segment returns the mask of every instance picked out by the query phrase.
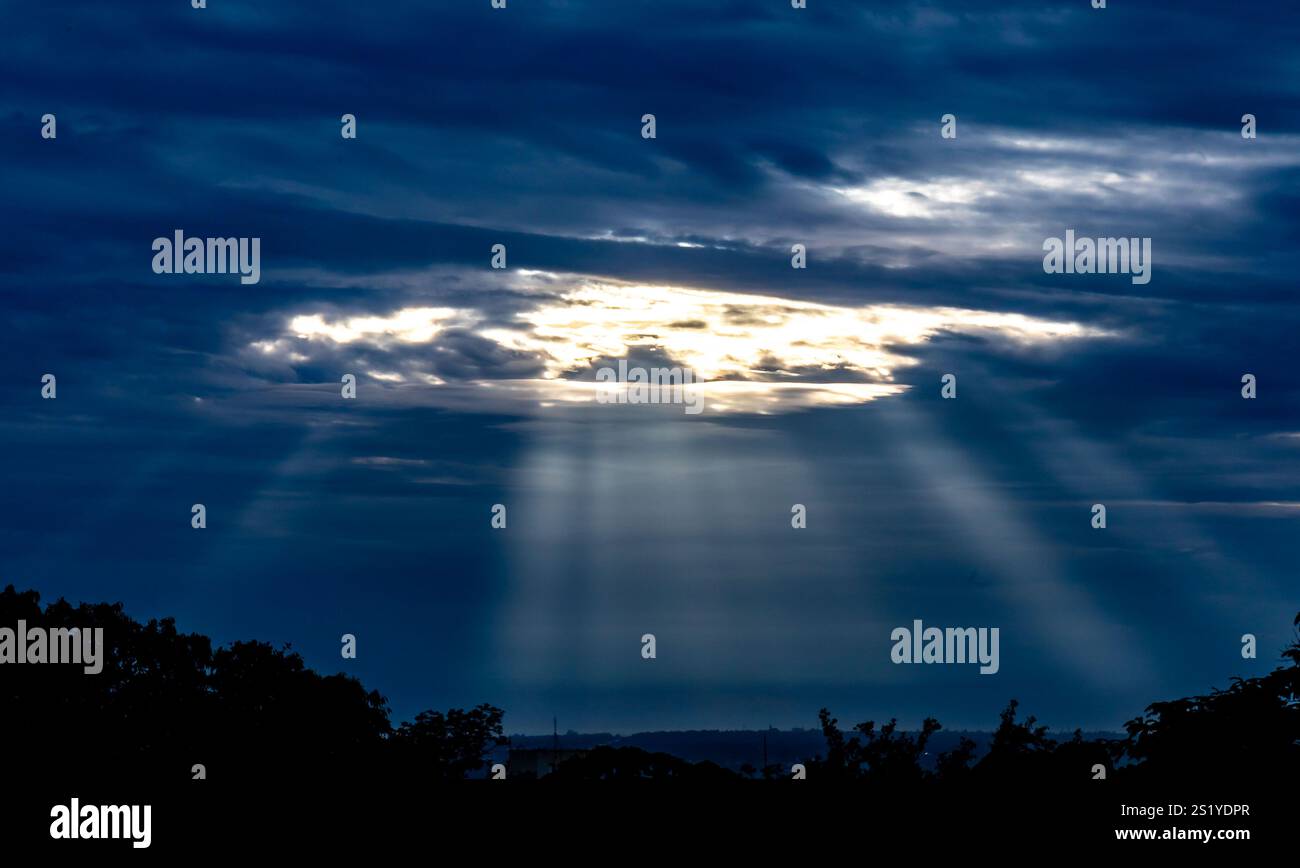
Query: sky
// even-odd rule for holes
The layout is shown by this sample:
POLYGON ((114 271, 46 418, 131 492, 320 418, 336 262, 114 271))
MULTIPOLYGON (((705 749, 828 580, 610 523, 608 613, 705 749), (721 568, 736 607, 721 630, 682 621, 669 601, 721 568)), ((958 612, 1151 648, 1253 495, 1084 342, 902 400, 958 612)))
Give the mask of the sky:
POLYGON ((510 732, 585 731, 813 726, 823 705, 844 721, 937 718, 949 728, 992 728, 1009 698, 1055 729, 1118 729, 1147 705, 1273 669, 1300 604, 1300 436, 1295 269, 1300 207, 1300 12, 1275 3, 1159 2, 858 2, 563 0, 273 4, 228 0, 225 1, 3 3, 0 42, 0 580, 54 599, 121 601, 135 619, 174 616, 181 630, 290 645, 320 672, 349 672, 389 698, 394 717, 491 701, 510 732), (1000 669, 891 663, 891 630, 913 624, 1000 629, 1000 669), (153 272, 153 240, 185 236, 260 238, 261 278, 153 272), (693 370, 704 410, 598 402, 596 372, 619 362, 693 370), (1045 273, 1043 243, 1076 235, 1151 239, 1151 276, 1045 273), (1242 659, 1244 633, 1258 637, 1259 659, 1242 659), (357 637, 357 659, 340 657, 342 634, 357 637), (43 374, 56 375, 57 398, 41 398, 43 374), (1107 527, 1092 527, 1092 505, 1106 505, 1107 527), (941 397, 943 375, 956 376, 956 399, 941 397), (506 528, 491 527, 493 504, 506 506, 506 528), (656 658, 642 658, 642 635, 656 636, 656 658))

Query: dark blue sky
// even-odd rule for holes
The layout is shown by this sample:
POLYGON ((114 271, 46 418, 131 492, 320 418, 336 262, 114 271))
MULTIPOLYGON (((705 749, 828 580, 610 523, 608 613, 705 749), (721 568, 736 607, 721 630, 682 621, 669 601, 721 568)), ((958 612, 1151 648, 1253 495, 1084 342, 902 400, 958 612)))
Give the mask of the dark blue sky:
POLYGON ((0 581, 75 600, 121 600, 137 619, 166 616, 217 639, 289 642, 318 670, 351 672, 390 698, 395 716, 486 701, 505 707, 508 731, 597 730, 813 725, 823 704, 843 720, 938 717, 947 726, 988 728, 1011 696, 1052 727, 1116 728, 1150 703, 1271 669, 1300 604, 1296 253, 1300 210, 1300 13, 1286 4, 1061 0, 999 3, 683 2, 355 2, 73 2, 0 4, 0 294, 0 581), (589 386, 596 368, 622 358, 680 362, 716 381, 703 412, 596 405, 589 386), (999 626, 1002 670, 890 664, 890 630, 917 617, 932 626, 999 626), (262 279, 151 273, 151 241, 179 229, 190 235, 261 237, 262 279), (1152 238, 1154 276, 1044 274, 1041 243, 1065 233, 1152 238), (358 636, 358 660, 339 659, 340 634, 358 636), (958 375, 958 400, 940 400, 939 377, 958 375), (1239 656, 1244 632, 1259 636, 1260 660, 1239 656), (489 528, 491 504, 508 505, 508 529, 489 528), (190 529, 190 504, 208 506, 208 529, 190 529), (494 243, 508 246, 509 270, 488 267, 494 243), (358 399, 340 399, 339 377, 357 374, 358 399), (791 504, 807 504, 809 528, 790 528, 791 504), (641 660, 640 636, 657 635, 658 659, 641 660), (58 376, 58 399, 39 398, 45 372, 58 376), (808 246, 808 269, 789 267, 794 243, 808 246), (339 136, 341 114, 357 115, 357 139, 339 136), (1245 372, 1258 376, 1259 398, 1240 398, 1245 372), (1257 115, 1259 138, 1241 138, 1242 114, 1257 115), (943 114, 958 116, 958 138, 939 137, 943 114), (1089 527, 1096 502, 1108 505, 1108 528, 1089 527), (43 114, 57 115, 57 139, 40 137, 43 114), (657 139, 640 137, 646 112, 657 115, 657 139))

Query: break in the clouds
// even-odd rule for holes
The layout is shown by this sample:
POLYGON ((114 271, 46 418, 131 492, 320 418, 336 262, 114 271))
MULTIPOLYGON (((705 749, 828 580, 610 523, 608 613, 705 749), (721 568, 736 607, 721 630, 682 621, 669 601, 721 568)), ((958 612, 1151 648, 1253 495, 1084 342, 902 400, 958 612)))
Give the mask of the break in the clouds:
MULTIPOLYGON (((386 314, 302 313, 288 317, 281 334, 248 343, 252 364, 320 367, 326 358, 348 371, 357 368, 379 386, 416 383, 434 387, 468 385, 507 387, 478 390, 483 410, 526 412, 533 406, 593 400, 595 367, 622 358, 655 357, 667 365, 691 369, 715 412, 777 412, 818 405, 868 401, 903 391, 896 371, 919 364, 909 350, 941 333, 983 337, 991 351, 1111 336, 1101 329, 1005 312, 891 305, 844 306, 730 292, 551 278, 551 288, 539 298, 520 293, 520 309, 504 319, 474 308, 404 307, 386 314), (464 356, 473 353, 482 363, 467 366, 464 356)), ((443 389, 465 408, 464 389, 443 389)))
POLYGON ((390 697, 396 713, 490 701, 506 707, 508 728, 605 728, 810 725, 823 704, 853 715, 987 727, 1012 694, 1051 726, 1116 727, 1148 702, 1249 673, 1236 648, 1244 631, 1278 647, 1294 613, 1300 394, 1294 368, 1300 83, 1293 59, 1300 17, 1272 2, 975 2, 652 2, 457 2, 118 4, 73 0, 13 12, 0 56, 0 290, 5 316, 0 352, 0 580, 81 599, 122 599, 134 616, 168 615, 211 636, 293 642, 314 666, 336 669, 339 633, 365 637, 352 671, 390 697), (903 675, 888 663, 889 629, 919 616, 928 624, 996 624, 1003 641, 996 691, 937 668, 903 675), (687 366, 703 375, 707 411, 699 417, 623 413, 592 401, 593 369, 622 359, 687 366), (260 282, 150 272, 150 241, 182 229, 188 236, 261 238, 260 282), (1044 274, 1042 242, 1075 235, 1152 239, 1151 283, 1114 274, 1044 274), (660 639, 654 668, 642 665, 636 640, 647 631, 660 639), (510 531, 492 535, 487 507, 510 504, 510 531), (209 529, 191 532, 187 508, 207 504, 209 529), (58 374, 58 400, 39 400, 40 375, 58 374), (1109 505, 1106 531, 1089 528, 1089 506, 1109 505), (790 531, 791 504, 808 507, 808 529, 790 531), (358 400, 339 398, 344 373, 358 376, 358 400), (957 400, 939 398, 943 374, 958 376, 957 400), (490 268, 493 245, 508 247, 509 269, 490 268), (1245 372, 1258 377, 1258 399, 1239 396, 1245 372), (58 115, 57 139, 38 134, 45 113, 58 115), (1239 135, 1245 113, 1258 118, 1258 139, 1239 135), (643 114, 656 114, 657 138, 640 137, 643 114), (791 269, 792 246, 805 245, 808 268, 791 269), (340 137, 342 115, 355 115, 357 138, 340 137), (956 116, 957 138, 940 137, 943 115, 956 116))

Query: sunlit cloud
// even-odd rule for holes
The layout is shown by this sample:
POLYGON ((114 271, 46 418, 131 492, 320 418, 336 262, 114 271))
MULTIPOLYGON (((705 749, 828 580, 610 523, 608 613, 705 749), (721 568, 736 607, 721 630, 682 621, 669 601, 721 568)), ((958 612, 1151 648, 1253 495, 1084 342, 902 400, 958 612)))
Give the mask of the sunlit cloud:
POLYGON ((515 314, 490 320, 485 313, 470 308, 410 307, 383 314, 332 317, 324 313, 293 315, 279 336, 249 343, 257 353, 291 361, 313 357, 318 349, 384 350, 391 358, 369 376, 387 384, 419 383, 477 387, 496 409, 500 394, 524 395, 541 407, 592 401, 594 370, 616 358, 656 359, 691 370, 714 411, 767 413, 815 405, 858 404, 903 392, 898 371, 917 364, 916 348, 946 332, 980 336, 1004 348, 1110 336, 1114 333, 1082 324, 1011 313, 955 308, 870 304, 850 307, 771 296, 680 287, 580 280, 560 292, 521 298, 515 314), (454 328, 460 340, 479 340, 489 351, 520 359, 536 371, 533 376, 451 376, 435 367, 426 345, 436 346, 454 328))
POLYGON ((297 316, 289 323, 289 331, 298 337, 308 339, 326 338, 336 343, 350 343, 361 340, 378 345, 384 345, 392 341, 408 343, 427 343, 450 325, 473 323, 472 316, 465 311, 448 308, 403 308, 387 316, 354 317, 329 323, 320 314, 297 316))
POLYGON ((981 200, 999 196, 994 186, 980 180, 951 178, 916 182, 893 177, 874 180, 870 184, 854 187, 832 187, 833 191, 853 203, 863 205, 885 216, 901 218, 932 219, 943 216, 952 216, 956 206, 970 206, 981 200))

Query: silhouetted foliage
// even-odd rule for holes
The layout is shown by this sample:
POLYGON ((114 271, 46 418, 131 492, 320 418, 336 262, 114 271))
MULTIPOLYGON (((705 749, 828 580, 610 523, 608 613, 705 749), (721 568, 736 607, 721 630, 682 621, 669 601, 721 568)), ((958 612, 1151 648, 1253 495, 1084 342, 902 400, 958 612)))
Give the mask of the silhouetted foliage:
MULTIPOLYGON (((8 748, 4 769, 14 778, 36 772, 45 782, 96 777, 166 780, 188 777, 192 763, 206 764, 210 776, 257 787, 259 781, 409 778, 418 781, 459 779, 482 773, 489 751, 503 744, 503 711, 485 703, 469 710, 427 711, 393 729, 385 699, 347 674, 323 676, 306 667, 298 654, 260 642, 238 642, 214 650, 206 636, 179 633, 170 617, 141 624, 125 615, 121 604, 70 604, 61 599, 42 608, 37 592, 0 591, 0 626, 104 628, 103 673, 88 676, 76 665, 4 665, 0 670, 0 737, 8 748)), ((1097 763, 1123 781, 1296 778, 1300 767, 1300 619, 1297 614, 1295 640, 1281 655, 1290 664, 1206 695, 1153 703, 1142 716, 1126 723, 1127 738, 1086 740, 1080 731, 1059 744, 1033 716, 1018 720, 1019 702, 1011 700, 979 761, 974 740, 963 737, 955 748, 927 762, 927 747, 941 724, 928 717, 916 733, 898 732, 897 721, 860 723, 846 734, 826 708, 818 714, 827 754, 807 761, 809 779, 858 782, 881 790, 964 782, 1033 784, 1053 780, 1088 779, 1097 763)), ((599 747, 563 762, 548 780, 788 780, 789 769, 773 765, 736 774, 709 762, 696 763, 631 747, 599 747)))
POLYGON ((6 665, 0 668, 0 736, 6 745, 24 746, 5 761, 11 771, 26 764, 46 777, 188 778, 193 763, 205 764, 210 777, 252 784, 265 779, 372 777, 402 773, 454 778, 482 767, 484 751, 501 740, 501 710, 484 705, 470 711, 425 712, 393 733, 385 699, 346 674, 323 676, 306 667, 298 654, 260 642, 237 642, 214 651, 208 637, 178 633, 171 618, 139 624, 124 614, 121 604, 72 605, 61 599, 42 608, 36 591, 18 592, 10 585, 0 592, 0 626, 57 627, 103 628, 106 648, 102 672, 90 676, 76 665, 6 665))
POLYGON ((942 781, 958 782, 967 779, 970 774, 970 764, 974 756, 977 745, 974 741, 966 737, 962 737, 957 748, 940 754, 936 765, 935 776, 942 781))
POLYGON ((923 775, 919 759, 932 735, 942 728, 936 719, 928 718, 923 722, 922 730, 914 735, 897 733, 897 721, 893 720, 877 729, 874 721, 861 722, 854 730, 859 734, 848 738, 838 729, 838 720, 831 717, 829 711, 823 708, 818 715, 829 755, 825 761, 813 760, 808 773, 833 780, 851 780, 865 778, 886 786, 920 783, 923 775))
POLYGON ((977 745, 964 737, 956 749, 940 755, 931 769, 919 762, 929 738, 942 727, 929 717, 915 736, 896 734, 894 720, 877 731, 871 720, 854 728, 860 736, 846 737, 826 708, 818 714, 826 744, 826 758, 811 759, 809 776, 832 780, 862 780, 891 786, 929 782, 1035 783, 1090 778, 1094 765, 1105 765, 1109 776, 1133 781, 1293 780, 1300 768, 1300 615, 1296 616, 1294 641, 1280 655, 1292 664, 1255 679, 1232 678, 1230 687, 1201 696, 1151 704, 1144 715, 1126 724, 1127 740, 1085 739, 1078 729, 1070 740, 1058 743, 1033 716, 1017 721, 1018 701, 1012 699, 1002 715, 985 754, 972 765, 977 745))
POLYGON ((484 704, 468 711, 454 709, 446 713, 431 711, 419 712, 414 723, 403 723, 394 733, 394 743, 401 759, 411 763, 423 777, 440 780, 460 779, 483 768, 485 754, 494 746, 507 744, 502 728, 503 710, 484 704))
POLYGON ((1016 717, 1019 702, 1013 698, 1001 714, 998 728, 994 732, 988 753, 976 764, 976 772, 982 776, 1006 778, 1032 777, 1047 766, 1046 759, 1051 756, 1056 747, 1056 742, 1047 737, 1047 726, 1037 725, 1036 717, 1030 716, 1021 722, 1017 722, 1016 717))
POLYGON ((1202 776, 1230 777, 1253 770, 1274 775, 1291 775, 1292 781, 1300 770, 1300 645, 1300 614, 1295 619, 1296 639, 1281 654, 1291 665, 1253 679, 1233 678, 1227 690, 1214 689, 1207 695, 1153 703, 1144 715, 1126 723, 1125 756, 1135 763, 1134 774, 1165 779, 1202 776))

